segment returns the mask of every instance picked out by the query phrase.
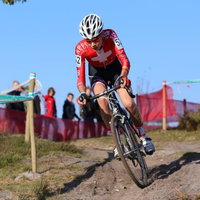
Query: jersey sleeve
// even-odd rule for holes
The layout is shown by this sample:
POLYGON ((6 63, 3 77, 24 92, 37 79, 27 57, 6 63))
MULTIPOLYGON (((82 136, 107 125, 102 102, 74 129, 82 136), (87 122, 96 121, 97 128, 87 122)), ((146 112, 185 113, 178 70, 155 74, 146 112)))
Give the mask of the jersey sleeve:
POLYGON ((82 49, 80 44, 78 44, 75 49, 76 62, 77 76, 77 88, 80 85, 84 85, 84 86, 86 85, 85 76, 85 58, 84 53, 82 49))
POLYGON ((122 69, 123 69, 129 72, 130 67, 130 63, 128 58, 126 54, 122 44, 120 40, 114 30, 112 30, 112 38, 115 45, 115 50, 116 54, 120 61, 122 65, 122 69))

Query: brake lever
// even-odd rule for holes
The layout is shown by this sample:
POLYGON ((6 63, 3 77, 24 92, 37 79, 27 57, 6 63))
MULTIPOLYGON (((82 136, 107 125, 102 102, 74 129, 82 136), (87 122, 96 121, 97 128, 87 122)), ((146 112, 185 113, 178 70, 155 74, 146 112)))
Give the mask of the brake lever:
POLYGON ((128 93, 131 98, 135 98, 135 96, 126 85, 125 88, 126 89, 128 93))
MULTIPOLYGON (((126 85, 125 88, 131 98, 135 98, 135 96, 126 85)), ((124 80, 122 78, 120 81, 120 84, 124 84, 124 80)))

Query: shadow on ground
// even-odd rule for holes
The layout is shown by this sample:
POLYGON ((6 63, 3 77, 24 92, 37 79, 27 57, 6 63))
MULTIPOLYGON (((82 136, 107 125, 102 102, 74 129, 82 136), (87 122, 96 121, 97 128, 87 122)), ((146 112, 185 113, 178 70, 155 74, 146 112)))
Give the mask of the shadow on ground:
POLYGON ((164 179, 168 178, 168 176, 176 172, 182 168, 184 166, 190 163, 195 162, 195 164, 200 164, 200 153, 194 152, 189 152, 187 153, 186 153, 178 159, 174 161, 173 160, 170 164, 166 165, 163 164, 159 166, 152 169, 150 173, 152 178, 151 183, 155 181, 157 179, 164 179))

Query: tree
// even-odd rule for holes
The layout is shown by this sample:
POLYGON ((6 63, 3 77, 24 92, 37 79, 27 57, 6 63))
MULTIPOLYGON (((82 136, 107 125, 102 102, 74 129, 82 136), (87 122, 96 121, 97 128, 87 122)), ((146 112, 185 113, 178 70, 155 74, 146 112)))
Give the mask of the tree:
POLYGON ((21 1, 22 3, 28 1, 26 0, 2 0, 3 2, 4 3, 12 5, 14 5, 14 3, 19 2, 21 1))

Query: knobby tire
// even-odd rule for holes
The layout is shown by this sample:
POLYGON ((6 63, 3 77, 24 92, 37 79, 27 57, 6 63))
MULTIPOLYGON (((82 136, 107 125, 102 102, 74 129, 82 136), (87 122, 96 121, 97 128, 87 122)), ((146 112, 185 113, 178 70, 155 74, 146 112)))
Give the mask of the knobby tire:
POLYGON ((114 137, 114 141, 119 154, 119 156, 123 164, 131 178, 135 183, 138 187, 143 188, 148 185, 147 184, 148 170, 144 157, 144 153, 139 149, 139 143, 138 143, 136 134, 134 129, 127 120, 123 121, 123 116, 119 115, 112 117, 111 122, 111 130, 114 137))

